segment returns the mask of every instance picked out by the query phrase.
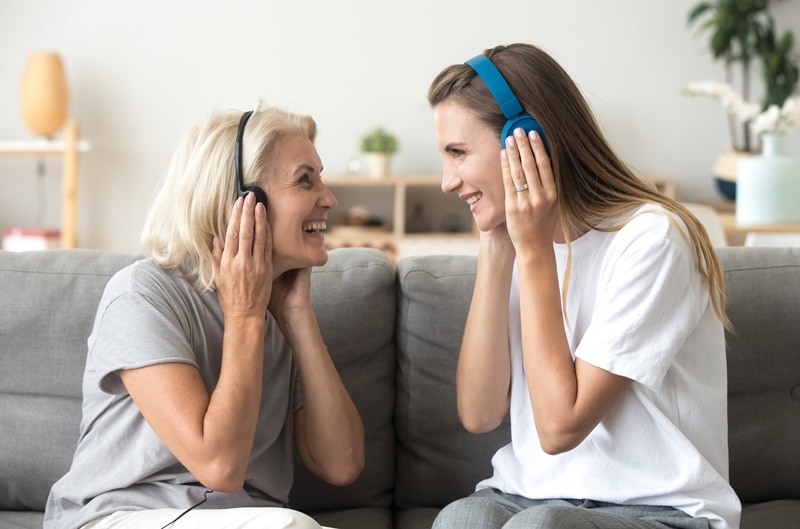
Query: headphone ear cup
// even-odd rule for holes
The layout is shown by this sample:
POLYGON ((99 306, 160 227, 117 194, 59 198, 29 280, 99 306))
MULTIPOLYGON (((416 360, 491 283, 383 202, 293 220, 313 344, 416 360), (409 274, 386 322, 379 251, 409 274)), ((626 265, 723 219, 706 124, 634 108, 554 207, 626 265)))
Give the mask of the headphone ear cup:
POLYGON ((246 196, 247 192, 252 192, 255 196, 257 202, 264 204, 265 208, 268 208, 268 199, 265 191, 261 188, 257 186, 246 186, 240 194, 242 196, 246 196))
POLYGON ((550 154, 549 144, 542 128, 538 121, 529 114, 523 113, 510 118, 505 124, 501 133, 501 143, 504 148, 505 144, 505 141, 508 136, 512 136, 514 131, 518 128, 522 128, 527 133, 535 130, 539 135, 541 137, 548 155, 550 154))

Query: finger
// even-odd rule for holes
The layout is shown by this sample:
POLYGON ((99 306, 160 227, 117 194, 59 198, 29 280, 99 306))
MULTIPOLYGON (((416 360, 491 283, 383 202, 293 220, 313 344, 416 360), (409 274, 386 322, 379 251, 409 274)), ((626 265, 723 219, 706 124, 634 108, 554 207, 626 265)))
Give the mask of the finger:
POLYGON ((535 157, 532 145, 529 138, 521 128, 517 128, 514 133, 520 160, 520 164, 523 175, 525 176, 526 182, 529 186, 536 186, 540 185, 540 174, 537 167, 537 163, 538 157, 535 157))
POLYGON ((514 183, 511 175, 511 171, 508 159, 508 154, 506 149, 501 149, 501 164, 502 174, 505 190, 506 191, 505 196, 509 198, 513 197, 516 192, 514 183))
POLYGON ((515 193, 524 191, 527 185, 526 177, 521 164, 518 143, 514 136, 510 136, 506 138, 506 151, 510 174, 515 193))
POLYGON ((242 216, 243 198, 239 197, 235 202, 227 228, 224 247, 225 252, 234 255, 238 252, 239 242, 239 233, 240 221, 242 216))
POLYGON ((241 212, 241 216, 239 230, 239 252, 251 252, 253 248, 253 242, 255 227, 255 206, 256 202, 254 193, 250 192, 245 197, 241 212))
POLYGON ((266 250, 270 236, 270 232, 267 219, 265 206, 260 202, 255 205, 254 217, 255 227, 253 246, 253 255, 260 258, 266 256, 266 250))
POLYGON ((212 256, 215 268, 215 270, 219 270, 221 266, 222 255, 223 251, 222 245, 217 237, 214 237, 212 243, 212 256))
POLYGON ((549 192, 555 192, 556 187, 552 170, 552 166, 543 141, 540 135, 535 131, 531 131, 528 136, 535 159, 536 168, 542 187, 549 192))

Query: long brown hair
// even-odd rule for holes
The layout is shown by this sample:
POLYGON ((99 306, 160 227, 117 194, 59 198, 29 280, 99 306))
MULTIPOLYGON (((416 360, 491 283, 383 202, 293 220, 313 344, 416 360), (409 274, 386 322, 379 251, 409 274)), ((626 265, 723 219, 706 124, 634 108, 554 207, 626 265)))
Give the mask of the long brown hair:
MULTIPOLYGON (((722 270, 705 228, 682 204, 659 193, 650 182, 638 176, 618 157, 605 138, 587 102, 574 82, 562 67, 547 53, 533 45, 517 43, 488 49, 484 53, 500 71, 526 111, 538 120, 547 138, 558 197, 560 226, 568 242, 572 229, 610 231, 619 230, 631 217, 630 213, 642 205, 650 203, 660 205, 680 218, 686 228, 686 235, 693 248, 700 273, 708 284, 713 308, 727 329, 731 327, 725 309, 724 280, 722 270), (600 224, 610 218, 626 218, 621 224, 603 228, 600 224)), ((457 64, 446 68, 433 80, 427 97, 432 108, 447 99, 473 111, 479 119, 500 134, 506 119, 486 85, 469 65, 457 64)))

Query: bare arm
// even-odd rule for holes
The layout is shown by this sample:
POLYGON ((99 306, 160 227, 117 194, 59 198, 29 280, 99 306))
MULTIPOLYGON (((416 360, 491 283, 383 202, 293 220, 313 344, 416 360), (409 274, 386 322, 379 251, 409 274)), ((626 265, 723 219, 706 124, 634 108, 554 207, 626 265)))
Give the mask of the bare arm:
POLYGON ((526 369, 526 379, 540 443, 547 453, 566 452, 581 443, 618 401, 631 384, 630 380, 578 360, 573 361, 564 329, 560 292, 552 237, 557 236, 557 193, 550 163, 540 138, 535 135, 530 138, 523 134, 515 136, 501 161, 506 189, 506 208, 510 233, 516 249, 519 269, 523 356, 526 369), (528 191, 516 192, 515 186, 528 183, 528 191))
POLYGON ((508 303, 514 258, 514 251, 503 225, 490 232, 482 233, 479 247, 476 280, 460 352, 457 373, 457 405, 460 419, 466 430, 475 433, 487 432, 499 427, 509 408, 511 374, 508 335, 508 303))
POLYGON ((321 336, 317 320, 310 303, 310 269, 289 271, 276 281, 275 294, 270 307, 294 355, 303 389, 303 407, 295 413, 295 435, 298 451, 306 466, 314 473, 326 481, 336 485, 347 485, 356 480, 364 467, 364 431, 360 416, 340 378, 321 336))
POLYGON ((224 333, 219 381, 213 392, 209 395, 198 371, 193 366, 171 363, 121 371, 120 377, 144 417, 172 453, 204 486, 216 491, 232 491, 240 489, 243 484, 254 438, 261 397, 265 316, 271 289, 271 269, 266 253, 269 246, 266 213, 262 205, 256 205, 251 195, 247 200, 238 200, 234 208, 223 248, 215 240, 214 251, 217 273, 217 289, 224 318, 224 333))

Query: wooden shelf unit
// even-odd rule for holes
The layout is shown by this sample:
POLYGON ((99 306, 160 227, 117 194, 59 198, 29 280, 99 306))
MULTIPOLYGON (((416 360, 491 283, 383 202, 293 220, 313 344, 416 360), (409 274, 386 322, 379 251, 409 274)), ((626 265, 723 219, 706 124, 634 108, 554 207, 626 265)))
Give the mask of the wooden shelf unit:
POLYGON ((334 226, 326 235, 326 243, 329 248, 356 246, 376 247, 382 250, 395 260, 400 257, 401 248, 416 242, 424 244, 434 240, 477 241, 477 235, 472 232, 449 233, 433 231, 429 233, 406 233, 406 214, 407 192, 410 187, 431 187, 440 193, 441 175, 425 174, 400 174, 377 178, 372 178, 362 175, 326 175, 323 180, 330 188, 387 188, 392 191, 392 230, 368 227, 363 228, 347 226, 341 227, 334 226))
POLYGON ((71 119, 65 126, 64 140, 58 140, 0 141, 0 155, 47 156, 63 156, 62 179, 62 199, 61 248, 75 248, 78 244, 77 230, 78 204, 77 204, 79 173, 79 154, 88 151, 91 147, 90 143, 84 140, 79 140, 79 133, 77 123, 71 119))

